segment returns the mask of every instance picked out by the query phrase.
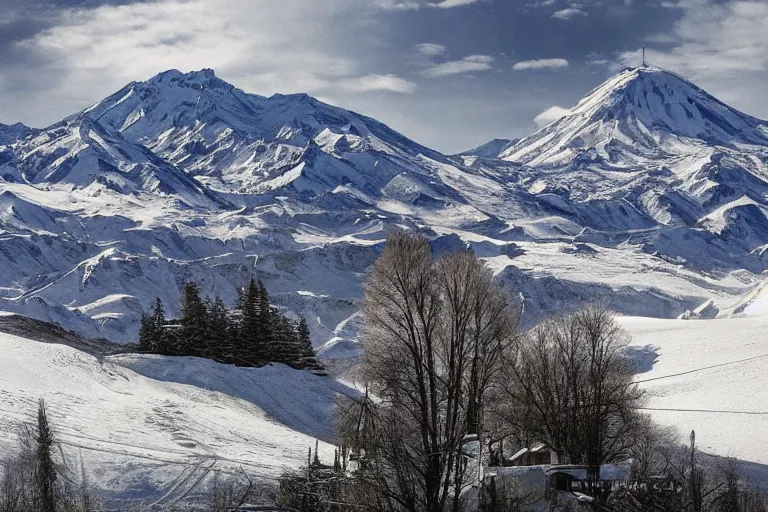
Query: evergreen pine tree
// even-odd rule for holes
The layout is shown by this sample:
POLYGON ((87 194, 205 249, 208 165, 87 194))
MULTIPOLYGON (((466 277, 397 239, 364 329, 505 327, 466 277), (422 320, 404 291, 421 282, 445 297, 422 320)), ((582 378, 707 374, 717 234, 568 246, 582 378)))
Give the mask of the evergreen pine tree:
POLYGON ((190 355, 200 357, 207 357, 208 313, 206 306, 201 297, 198 285, 193 281, 189 281, 185 286, 182 298, 180 326, 178 331, 179 355, 190 355))
POLYGON ((208 331, 206 335, 208 342, 208 357, 220 362, 230 362, 232 355, 232 341, 230 337, 229 316, 225 305, 219 296, 214 300, 209 302, 207 309, 209 314, 208 331))
POLYGON ((258 300, 258 309, 259 321, 261 329, 261 346, 265 357, 264 361, 269 361, 273 360, 265 347, 269 346, 273 342, 275 322, 276 317, 274 308, 272 308, 268 292, 263 282, 260 279, 257 284, 258 288, 257 294, 258 300))
POLYGON ((232 322, 231 328, 236 328, 232 338, 232 362, 238 366, 245 366, 245 360, 243 356, 246 351, 248 334, 252 327, 246 320, 249 315, 249 310, 247 302, 247 288, 239 288, 237 294, 237 300, 236 305, 237 313, 235 321, 232 322))
POLYGON ((301 353, 300 368, 314 370, 324 370, 323 366, 319 362, 312 344, 311 337, 311 333, 305 318, 302 317, 299 322, 296 328, 297 333, 298 343, 301 349, 301 353))
POLYGON ((177 329, 164 328, 159 336, 157 347, 157 354, 169 356, 177 356, 186 355, 186 342, 179 335, 179 330, 177 329))
POLYGON ((141 352, 150 353, 160 353, 163 348, 163 341, 165 320, 163 303, 158 296, 155 301, 151 314, 142 314, 139 336, 139 348, 141 352))
POLYGON ((261 323, 260 304, 260 295, 259 284, 252 278, 248 287, 243 294, 240 307, 242 312, 240 340, 238 340, 236 354, 236 364, 251 366, 256 366, 265 360, 263 346, 263 335, 261 323))
POLYGON ((165 316, 164 307, 161 299, 158 297, 156 299, 153 311, 153 321, 157 329, 162 329, 165 324, 165 316))
POLYGON ((269 346, 270 361, 286 364, 295 368, 300 355, 298 340, 294 328, 288 318, 273 309, 273 335, 272 340, 269 346))
POLYGON ((148 330, 151 334, 150 340, 150 352, 162 355, 175 355, 175 343, 173 337, 172 332, 165 328, 166 322, 163 301, 158 297, 155 302, 151 317, 151 321, 152 327, 148 330))
POLYGON ((53 431, 47 417, 47 413, 44 400, 40 399, 39 403, 37 425, 37 431, 35 437, 37 448, 37 486, 39 495, 41 512, 55 512, 56 507, 55 490, 57 476, 57 472, 55 464, 53 460, 54 438, 53 431))
POLYGON ((153 316, 142 312, 141 318, 141 322, 139 334, 139 352, 150 353, 154 352, 158 334, 154 323, 153 316))
POLYGON ((276 362, 288 364, 290 358, 291 346, 290 348, 292 326, 288 320, 275 308, 271 307, 267 317, 269 338, 267 338, 265 345, 266 348, 267 360, 271 362, 276 362))

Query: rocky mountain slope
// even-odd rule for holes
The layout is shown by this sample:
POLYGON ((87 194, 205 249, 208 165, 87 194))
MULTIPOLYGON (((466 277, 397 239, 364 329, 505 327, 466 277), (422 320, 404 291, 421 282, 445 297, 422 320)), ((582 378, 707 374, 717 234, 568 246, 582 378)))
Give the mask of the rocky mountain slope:
POLYGON ((469 246, 525 298, 525 318, 529 324, 551 312, 602 297, 621 313, 671 318, 709 302, 708 315, 726 314, 762 282, 768 238, 768 137, 765 123, 729 108, 677 75, 653 68, 627 69, 591 93, 565 117, 520 141, 498 140, 462 155, 446 156, 419 145, 373 119, 300 95, 264 97, 245 93, 205 70, 191 73, 168 71, 145 82, 134 82, 108 98, 44 130, 0 128, 0 308, 59 323, 88 335, 123 341, 135 340, 139 314, 159 295, 175 315, 181 286, 188 278, 198 280, 204 293, 220 295, 233 305, 237 288, 257 274, 289 315, 308 317, 316 345, 329 357, 357 353, 362 285, 392 225, 426 231, 438 252, 469 246))

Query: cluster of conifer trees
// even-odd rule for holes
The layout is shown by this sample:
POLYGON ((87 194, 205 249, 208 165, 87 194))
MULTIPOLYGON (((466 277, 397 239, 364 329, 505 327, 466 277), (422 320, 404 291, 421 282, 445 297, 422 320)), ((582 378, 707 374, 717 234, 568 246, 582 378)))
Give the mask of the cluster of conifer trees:
POLYGON ((139 344, 142 352, 176 356, 193 356, 211 359, 222 363, 250 367, 259 367, 272 362, 283 363, 295 368, 322 371, 323 367, 318 361, 311 343, 309 327, 304 319, 294 323, 272 306, 269 295, 263 283, 252 279, 247 288, 241 291, 236 310, 228 310, 220 298, 202 300, 198 285, 192 280, 184 286, 181 304, 181 318, 174 320, 166 320, 162 301, 158 298, 151 313, 142 315, 139 344))

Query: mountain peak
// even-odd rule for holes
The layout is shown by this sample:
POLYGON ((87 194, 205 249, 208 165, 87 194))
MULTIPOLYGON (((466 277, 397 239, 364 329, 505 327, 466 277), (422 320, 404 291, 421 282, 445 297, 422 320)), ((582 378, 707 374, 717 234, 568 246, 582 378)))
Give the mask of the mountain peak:
POLYGON ((209 68, 205 68, 198 71, 184 73, 176 69, 165 71, 158 74, 146 82, 147 84, 160 85, 193 86, 198 86, 216 88, 235 88, 231 84, 217 77, 214 70, 209 68))
POLYGON ((37 130, 31 128, 19 122, 11 125, 7 125, 0 123, 0 146, 7 145, 27 137, 28 136, 37 132, 37 130))
POLYGON ((672 72, 656 67, 628 68, 610 78, 585 97, 565 116, 508 149, 502 155, 503 159, 529 165, 562 166, 577 160, 602 161, 618 165, 669 156, 701 144, 731 147, 742 145, 768 146, 768 130, 764 122, 731 108, 689 81, 672 72))
POLYGON ((486 143, 464 152, 458 154, 457 156, 473 156, 487 158, 496 158, 506 150, 521 139, 496 138, 486 143))

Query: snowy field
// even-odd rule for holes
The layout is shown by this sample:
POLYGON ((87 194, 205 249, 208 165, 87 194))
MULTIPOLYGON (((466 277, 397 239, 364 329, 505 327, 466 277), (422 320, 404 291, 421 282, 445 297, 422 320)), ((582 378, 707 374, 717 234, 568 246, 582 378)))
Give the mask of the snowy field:
MULTIPOLYGON (((287 468, 299 467, 306 459, 307 450, 319 438, 323 459, 332 461, 333 447, 321 441, 333 441, 333 406, 338 396, 355 392, 339 382, 276 365, 258 369, 241 369, 195 358, 166 358, 159 356, 120 355, 96 357, 64 345, 42 343, 7 334, 0 334, 0 352, 4 355, 0 383, 0 451, 11 449, 19 423, 32 420, 38 398, 45 397, 60 440, 71 462, 85 461, 91 482, 104 491, 104 496, 113 507, 137 502, 162 508, 196 499, 217 472, 231 474, 241 467, 258 478, 272 480, 287 468)), ((716 455, 733 456, 753 464, 750 469, 758 480, 767 475, 768 459, 768 319, 761 295, 738 317, 709 320, 669 320, 619 316, 618 321, 632 336, 635 356, 643 372, 636 378, 647 392, 647 406, 652 414, 659 423, 676 427, 684 440, 695 429, 700 449, 716 455)))
POLYGON ((713 454, 736 457, 743 460, 768 465, 768 314, 759 314, 709 320, 672 320, 630 317, 621 317, 617 320, 633 337, 632 343, 644 372, 636 377, 647 394, 647 408, 652 409, 668 409, 650 411, 659 424, 676 426, 685 442, 691 430, 695 430, 697 442, 701 449, 713 454))
MULTIPOLYGON (((218 471, 230 475, 241 467, 256 478, 275 479, 287 468, 296 468, 306 461, 308 448, 314 448, 315 439, 332 441, 334 403, 339 393, 353 393, 350 389, 329 378, 321 378, 280 365, 256 369, 235 368, 200 359, 126 355, 98 358, 67 346, 41 343, 6 334, 0 334, 0 351, 3 355, 0 373, 0 452, 7 453, 15 441, 18 424, 33 419, 39 398, 45 398, 53 424, 71 462, 77 464, 82 456, 92 484, 104 490, 108 503, 114 506, 136 501, 163 508, 192 499, 218 471)), ((333 447, 321 441, 321 457, 328 462, 333 461, 333 447)))

